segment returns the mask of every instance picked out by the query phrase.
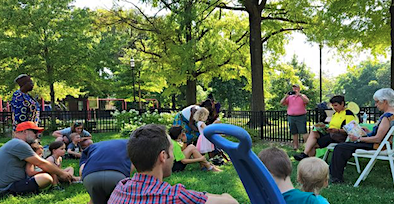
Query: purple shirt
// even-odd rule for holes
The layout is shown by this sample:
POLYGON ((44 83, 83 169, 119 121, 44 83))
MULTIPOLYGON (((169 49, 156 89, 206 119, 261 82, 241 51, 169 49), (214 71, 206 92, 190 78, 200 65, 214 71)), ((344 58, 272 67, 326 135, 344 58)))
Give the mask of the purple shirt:
POLYGON ((166 182, 163 182, 158 179, 154 177, 149 175, 136 173, 132 178, 126 178, 120 181, 117 185, 112 193, 110 198, 108 201, 109 204, 124 203, 133 203, 156 204, 179 204, 183 203, 188 204, 200 204, 206 203, 207 197, 204 193, 185 189, 184 185, 180 184, 177 184, 173 186, 166 182))

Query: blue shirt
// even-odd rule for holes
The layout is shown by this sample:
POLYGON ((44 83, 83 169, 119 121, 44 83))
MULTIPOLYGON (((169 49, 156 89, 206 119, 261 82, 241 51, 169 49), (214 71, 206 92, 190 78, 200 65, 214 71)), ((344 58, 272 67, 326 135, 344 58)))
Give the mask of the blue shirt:
POLYGON ((128 177, 130 176, 131 162, 128 156, 127 151, 127 144, 128 140, 110 140, 106 141, 102 141, 91 145, 83 151, 80 161, 80 165, 85 164, 85 166, 82 172, 82 179, 87 175, 94 172, 101 171, 111 170, 118 171, 128 177))
POLYGON ((293 189, 282 193, 282 194, 287 204, 319 204, 319 200, 317 198, 313 193, 309 192, 304 192, 297 189, 293 189))
POLYGON ((316 196, 320 204, 329 204, 329 201, 328 203, 327 199, 320 195, 318 195, 316 196))

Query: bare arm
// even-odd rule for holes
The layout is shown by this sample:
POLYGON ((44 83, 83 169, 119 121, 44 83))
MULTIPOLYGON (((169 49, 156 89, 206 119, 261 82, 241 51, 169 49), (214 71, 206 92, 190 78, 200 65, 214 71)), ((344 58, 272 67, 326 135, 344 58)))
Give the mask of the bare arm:
POLYGON ((287 105, 286 100, 289 95, 288 94, 284 94, 286 95, 281 99, 280 104, 283 105, 287 105))
POLYGON ((55 137, 62 137, 63 136, 60 131, 61 130, 58 130, 52 133, 54 134, 51 134, 55 137))
POLYGON ((383 119, 379 125, 379 127, 376 135, 375 136, 367 137, 361 137, 360 140, 361 142, 372 143, 380 143, 383 139, 387 133, 390 127, 390 123, 387 118, 383 118, 383 119))
POLYGON ((199 157, 201 158, 186 159, 182 159, 181 161, 183 164, 187 164, 201 162, 205 161, 205 157, 199 157))
POLYGON ((223 203, 230 204, 238 204, 238 201, 236 200, 230 195, 226 193, 219 195, 215 194, 211 194, 207 193, 208 198, 206 204, 219 204, 223 203))
POLYGON ((73 155, 76 157, 80 158, 81 157, 81 153, 76 153, 78 152, 73 151, 70 149, 68 149, 67 152, 68 154, 73 155))
POLYGON ((300 94, 300 96, 304 103, 307 104, 309 103, 309 98, 304 94, 300 94))
POLYGON ((31 177, 32 176, 36 175, 37 174, 42 172, 38 172, 34 170, 34 165, 30 163, 28 163, 26 164, 26 168, 25 170, 27 175, 31 177))
POLYGON ((70 174, 57 167, 57 166, 48 161, 41 158, 37 155, 36 154, 33 156, 29 157, 25 159, 25 161, 39 167, 40 168, 46 172, 57 175, 64 180, 72 181, 73 177, 71 176, 74 176, 70 174))

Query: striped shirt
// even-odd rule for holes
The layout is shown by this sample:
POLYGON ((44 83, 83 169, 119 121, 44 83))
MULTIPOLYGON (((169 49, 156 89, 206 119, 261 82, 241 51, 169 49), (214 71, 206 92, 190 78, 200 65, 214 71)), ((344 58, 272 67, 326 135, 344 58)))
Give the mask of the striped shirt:
POLYGON ((181 203, 190 204, 194 204, 205 203, 208 197, 203 193, 185 189, 184 185, 180 184, 177 184, 173 186, 166 182, 163 182, 158 179, 154 177, 149 175, 136 173, 132 178, 126 178, 120 181, 117 185, 112 193, 108 202, 109 204, 126 203, 156 204, 183 204, 181 203))

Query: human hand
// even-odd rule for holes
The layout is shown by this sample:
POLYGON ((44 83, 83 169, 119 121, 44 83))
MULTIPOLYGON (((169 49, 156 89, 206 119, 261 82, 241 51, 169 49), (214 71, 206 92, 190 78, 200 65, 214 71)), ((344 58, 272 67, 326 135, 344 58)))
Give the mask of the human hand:
POLYGON ((329 128, 328 127, 327 132, 332 133, 338 133, 339 131, 339 129, 333 128, 329 128))
POLYGON ((354 135, 350 134, 349 137, 350 141, 353 141, 351 142, 356 141, 360 138, 354 135))
POLYGON ((364 132, 368 134, 369 133, 371 132, 368 128, 362 127, 362 130, 364 130, 364 132))
POLYGON ((73 180, 73 175, 67 172, 63 171, 62 170, 63 174, 59 176, 61 177, 60 178, 65 181, 68 181, 70 184, 73 180))

